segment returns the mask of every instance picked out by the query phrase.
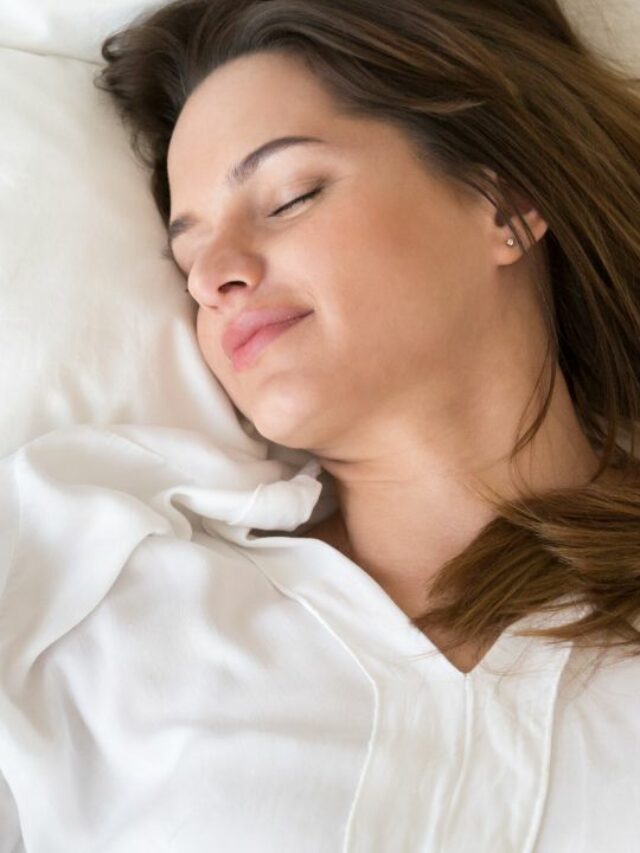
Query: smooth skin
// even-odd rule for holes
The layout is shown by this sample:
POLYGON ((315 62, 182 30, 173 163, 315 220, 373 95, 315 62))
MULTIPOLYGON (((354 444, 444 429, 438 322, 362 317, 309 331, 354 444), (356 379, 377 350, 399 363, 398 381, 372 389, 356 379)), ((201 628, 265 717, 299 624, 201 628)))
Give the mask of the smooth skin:
MULTIPOLYGON (((545 331, 532 277, 531 259, 549 227, 533 207, 522 210, 537 242, 525 253, 507 245, 512 228, 498 222, 496 210, 485 198, 465 196, 431 174, 398 128, 382 122, 342 116, 322 86, 301 61, 277 53, 241 57, 215 70, 189 97, 175 127, 168 158, 172 218, 190 212, 198 221, 174 241, 174 253, 198 305, 197 336, 205 361, 239 410, 271 441, 312 452, 336 481, 339 511, 306 535, 329 541, 367 571, 409 617, 425 609, 425 583, 450 558, 463 550, 494 515, 488 505, 469 490, 469 484, 488 483, 504 497, 516 495, 507 457, 545 357, 545 331), (265 349, 251 369, 236 372, 220 345, 224 326, 242 310, 292 304, 315 312, 265 349), (326 143, 293 146, 268 158, 242 187, 228 188, 224 178, 234 163, 270 139, 292 135, 321 137, 326 143), (321 184, 321 193, 274 217, 272 212, 321 184)), ((519 484, 537 490, 587 484, 599 461, 581 429, 560 369, 551 408, 536 438, 518 457, 519 484)), ((455 658, 460 669, 471 669, 481 650, 465 650, 455 658)), ((530 405, 526 427, 535 411, 530 405)))

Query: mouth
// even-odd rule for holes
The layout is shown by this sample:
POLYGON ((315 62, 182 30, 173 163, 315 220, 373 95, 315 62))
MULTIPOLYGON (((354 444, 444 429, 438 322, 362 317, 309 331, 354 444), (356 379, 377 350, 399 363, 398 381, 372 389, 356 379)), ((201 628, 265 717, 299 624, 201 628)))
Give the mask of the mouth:
POLYGON ((251 367, 265 348, 276 339, 309 317, 313 311, 289 320, 264 326, 256 332, 241 346, 234 350, 230 357, 235 371, 240 371, 251 367))

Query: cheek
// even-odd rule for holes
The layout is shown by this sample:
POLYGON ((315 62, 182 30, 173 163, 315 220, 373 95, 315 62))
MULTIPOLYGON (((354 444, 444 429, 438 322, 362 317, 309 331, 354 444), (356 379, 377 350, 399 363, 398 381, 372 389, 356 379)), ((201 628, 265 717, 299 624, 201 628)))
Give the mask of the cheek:
POLYGON ((220 345, 219 340, 220 333, 218 328, 213 326, 205 311, 199 309, 196 324, 196 334, 198 345, 204 360, 211 372, 232 402, 245 417, 250 417, 243 405, 241 397, 241 390, 238 385, 233 367, 220 345))
POLYGON ((220 346, 218 339, 218 333, 207 319, 206 314, 203 310, 199 310, 196 323, 196 334, 199 348, 206 363, 216 377, 224 384, 224 380, 228 377, 228 371, 224 368, 228 361, 220 346))

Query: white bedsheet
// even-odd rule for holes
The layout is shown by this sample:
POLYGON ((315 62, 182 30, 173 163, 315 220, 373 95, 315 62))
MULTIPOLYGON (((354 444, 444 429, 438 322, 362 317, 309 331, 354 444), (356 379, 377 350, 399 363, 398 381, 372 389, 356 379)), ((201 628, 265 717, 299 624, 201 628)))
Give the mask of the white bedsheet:
POLYGON ((590 654, 514 636, 513 631, 537 620, 524 620, 505 632, 476 669, 466 677, 447 661, 366 572, 324 542, 284 535, 256 536, 251 530, 294 531, 309 519, 322 489, 315 460, 284 480, 281 462, 227 457, 193 431, 120 426, 112 428, 78 427, 47 434, 0 463, 0 853, 339 853, 631 853, 640 837, 640 661, 618 661, 599 671, 583 690, 580 674, 590 654))

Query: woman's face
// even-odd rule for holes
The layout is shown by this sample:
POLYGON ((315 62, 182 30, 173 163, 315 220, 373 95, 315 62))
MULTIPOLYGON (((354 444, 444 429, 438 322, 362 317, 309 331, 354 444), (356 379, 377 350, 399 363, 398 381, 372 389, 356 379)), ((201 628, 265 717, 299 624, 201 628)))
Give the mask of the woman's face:
POLYGON ((198 304, 197 337, 205 360, 238 409, 244 413, 264 437, 284 445, 320 453, 338 445, 337 436, 347 433, 357 439, 359 427, 376 415, 381 440, 385 440, 385 421, 413 407, 426 417, 457 405, 457 394, 472 387, 477 356, 494 339, 510 293, 500 275, 514 251, 504 244, 509 234, 495 227, 495 209, 485 199, 464 199, 427 172, 400 131, 386 123, 344 117, 337 112, 324 88, 300 61, 281 55, 263 53, 237 59, 214 71, 188 99, 176 125, 168 156, 172 220, 189 212, 196 222, 174 240, 174 258, 188 277, 190 294, 198 304), (221 346, 224 327, 242 311, 290 305, 314 312, 271 343, 248 369, 236 370, 221 346), (267 158, 243 184, 231 187, 224 181, 229 170, 250 152, 273 139, 292 136, 317 137, 324 142, 289 146, 267 158), (318 193, 274 217, 274 211, 315 189, 318 193))

